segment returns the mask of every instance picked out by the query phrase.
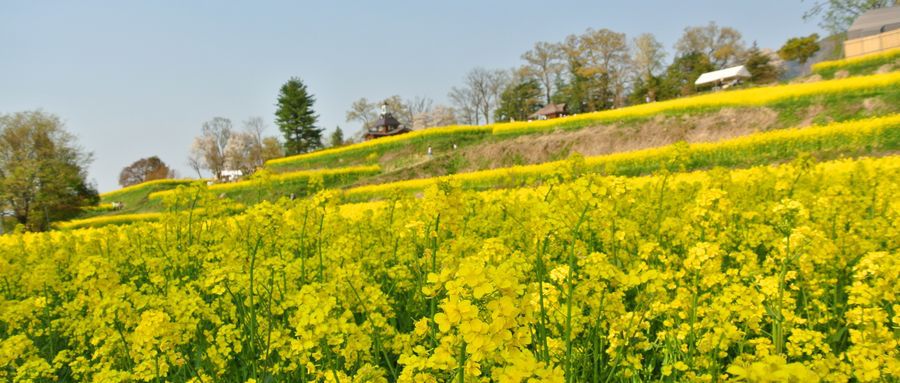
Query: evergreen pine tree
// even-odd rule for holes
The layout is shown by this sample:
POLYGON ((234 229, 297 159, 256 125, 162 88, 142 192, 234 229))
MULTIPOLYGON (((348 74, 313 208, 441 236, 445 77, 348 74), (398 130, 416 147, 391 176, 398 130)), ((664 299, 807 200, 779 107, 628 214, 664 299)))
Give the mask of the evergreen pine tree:
POLYGON ((334 147, 338 147, 344 145, 344 142, 343 133, 340 127, 338 125, 333 133, 332 132, 331 139, 331 146, 334 147))
POLYGON ((752 74, 751 81, 754 83, 760 84, 769 83, 777 81, 779 74, 778 68, 771 64, 769 56, 762 52, 754 42, 754 44, 748 53, 745 65, 746 69, 752 74))
POLYGON ((495 111, 495 121, 509 121, 512 119, 520 121, 527 120, 530 115, 540 109, 542 92, 539 81, 533 79, 529 79, 516 84, 511 84, 505 89, 501 95, 499 108, 495 111))
POLYGON ((322 147, 322 133, 323 129, 315 126, 318 118, 313 109, 315 98, 308 92, 306 87, 299 78, 293 77, 281 87, 278 99, 278 108, 276 112, 276 123, 283 134, 285 139, 285 149, 286 155, 291 155, 308 152, 322 147))

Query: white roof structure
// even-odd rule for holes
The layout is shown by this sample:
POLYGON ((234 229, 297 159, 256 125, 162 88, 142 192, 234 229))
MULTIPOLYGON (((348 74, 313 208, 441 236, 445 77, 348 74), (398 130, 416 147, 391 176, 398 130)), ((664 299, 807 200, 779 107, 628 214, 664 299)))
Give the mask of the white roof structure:
POLYGON ((224 177, 236 177, 243 176, 243 172, 242 171, 238 169, 239 170, 225 170, 221 171, 221 175, 224 177))
POLYGON ((740 78, 749 78, 753 76, 750 73, 743 65, 727 68, 711 72, 704 73, 695 81, 695 85, 701 85, 719 82, 720 81, 725 81, 740 78))

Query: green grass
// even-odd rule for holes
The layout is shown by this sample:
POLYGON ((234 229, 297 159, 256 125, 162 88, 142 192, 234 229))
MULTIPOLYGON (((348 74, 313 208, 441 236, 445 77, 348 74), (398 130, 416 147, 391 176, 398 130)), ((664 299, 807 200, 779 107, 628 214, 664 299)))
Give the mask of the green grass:
POLYGON ((86 212, 77 218, 86 218, 104 215, 117 215, 158 211, 161 207, 157 201, 151 201, 148 197, 151 193, 173 189, 179 186, 203 181, 190 181, 186 182, 160 183, 152 183, 141 184, 107 193, 101 194, 101 204, 117 202, 122 202, 124 206, 121 210, 107 211, 86 212))
POLYGON ((316 177, 299 177, 287 179, 280 179, 276 177, 259 179, 243 187, 214 192, 240 203, 250 205, 266 201, 271 201, 294 194, 295 198, 302 198, 323 189, 337 189, 353 183, 360 179, 377 173, 359 173, 329 174, 316 177))
MULTIPOLYGON (((789 161, 807 153, 816 160, 828 160, 845 157, 855 157, 900 151, 900 114, 882 119, 868 120, 826 126, 766 132, 720 142, 690 145, 682 143, 644 150, 592 157, 582 161, 566 161, 461 174, 456 178, 466 189, 483 189, 521 187, 540 184, 557 178, 588 172, 618 176, 640 176, 665 171, 685 171, 700 170, 718 167, 729 168, 741 168, 789 161)), ((406 183, 351 189, 346 194, 347 201, 356 202, 381 198, 393 191, 417 192, 434 183, 427 180, 414 180, 406 183)))
POLYGON ((853 76, 872 74, 876 72, 880 67, 886 64, 894 64, 896 70, 896 65, 900 64, 900 49, 894 49, 889 51, 848 59, 817 63, 813 67, 813 73, 820 75, 824 79, 833 79, 838 71, 847 71, 848 75, 853 76))
MULTIPOLYGON (((416 136, 410 139, 391 142, 385 144, 362 147, 349 151, 322 155, 311 158, 304 158, 282 163, 268 163, 265 168, 277 172, 283 172, 323 168, 332 168, 376 164, 385 154, 399 152, 407 153, 409 157, 417 153, 424 154, 430 145, 435 152, 444 152, 452 149, 453 144, 460 146, 470 145, 490 136, 490 131, 477 131, 459 132, 447 135, 416 136)), ((393 166, 403 167, 403 158, 391 161, 393 166)))

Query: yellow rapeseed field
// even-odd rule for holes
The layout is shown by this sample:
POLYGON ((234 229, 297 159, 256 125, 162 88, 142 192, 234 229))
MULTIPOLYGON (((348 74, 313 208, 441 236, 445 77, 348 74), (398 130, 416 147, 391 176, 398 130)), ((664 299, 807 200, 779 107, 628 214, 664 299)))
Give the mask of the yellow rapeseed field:
MULTIPOLYGON (((365 166, 360 166, 326 169, 322 169, 298 171, 276 174, 268 174, 263 176, 255 175, 256 178, 244 181, 216 184, 209 186, 208 190, 220 193, 226 193, 245 190, 251 190, 262 186, 288 183, 298 181, 304 181, 312 179, 316 179, 323 183, 325 178, 337 178, 345 176, 349 176, 370 175, 379 173, 381 169, 379 165, 367 165, 365 166)), ((176 193, 176 190, 166 190, 152 193, 147 197, 152 200, 159 200, 176 193)))
MULTIPOLYGON (((900 115, 887 116, 833 123, 827 125, 777 130, 752 134, 724 141, 686 145, 680 144, 585 158, 584 166, 596 170, 632 168, 637 169, 650 168, 669 161, 693 157, 703 160, 709 158, 707 166, 721 166, 759 154, 762 158, 772 152, 791 152, 801 145, 809 146, 813 149, 820 150, 830 142, 836 147, 845 146, 849 147, 870 145, 878 140, 871 137, 885 137, 894 145, 900 144, 900 115)), ((556 161, 545 163, 484 170, 441 177, 405 180, 388 183, 368 185, 349 189, 344 193, 350 198, 379 197, 391 192, 404 191, 418 191, 440 182, 456 181, 465 186, 491 186, 503 183, 523 184, 534 178, 544 178, 569 170, 570 161, 556 161)))
POLYGON ((339 193, 326 190, 307 199, 257 204, 236 215, 222 214, 228 202, 199 187, 174 193, 167 201, 187 201, 198 209, 161 214, 157 221, 121 226, 0 236, 0 379, 12 382, 547 382, 774 382, 883 382, 900 380, 900 283, 900 156, 813 163, 807 156, 779 166, 686 173, 668 172, 637 178, 568 174, 537 187, 483 192, 466 190, 454 179, 427 187, 422 195, 389 194, 380 202, 341 206, 339 193))
POLYGON ((188 179, 159 179, 129 186, 109 192, 100 194, 100 197, 106 199, 113 198, 122 194, 146 188, 158 185, 174 186, 185 185, 204 181, 206 180, 188 179))
POLYGON ((811 66, 812 71, 816 73, 826 71, 835 70, 871 62, 878 62, 895 60, 900 60, 900 48, 896 48, 880 52, 851 58, 847 58, 838 60, 826 61, 816 63, 811 66))
POLYGON ((94 217, 60 222, 55 225, 57 228, 67 230, 88 227, 124 224, 128 224, 141 221, 156 220, 160 218, 160 213, 137 213, 133 214, 106 215, 94 217))

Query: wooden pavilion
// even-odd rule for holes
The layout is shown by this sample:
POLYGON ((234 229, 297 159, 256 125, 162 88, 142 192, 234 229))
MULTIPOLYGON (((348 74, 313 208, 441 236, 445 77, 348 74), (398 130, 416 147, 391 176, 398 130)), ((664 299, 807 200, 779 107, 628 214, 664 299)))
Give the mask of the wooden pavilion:
POLYGON ((383 103, 380 118, 371 126, 370 126, 365 135, 365 140, 369 140, 384 137, 397 135, 409 132, 412 130, 402 125, 391 113, 387 112, 387 105, 383 103))
POLYGON ((567 114, 566 104, 564 103, 556 104, 550 103, 529 116, 529 118, 536 119, 551 119, 561 117, 567 114))

